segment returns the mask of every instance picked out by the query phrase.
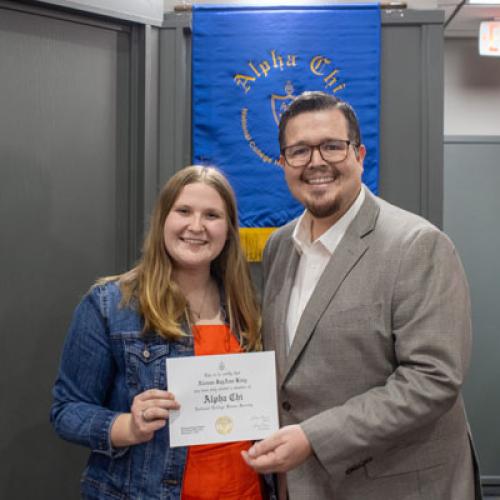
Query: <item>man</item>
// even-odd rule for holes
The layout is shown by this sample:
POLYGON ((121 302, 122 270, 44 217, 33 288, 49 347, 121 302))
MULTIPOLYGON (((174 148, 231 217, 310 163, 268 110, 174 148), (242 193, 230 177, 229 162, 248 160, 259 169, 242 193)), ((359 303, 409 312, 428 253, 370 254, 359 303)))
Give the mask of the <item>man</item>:
POLYGON ((322 499, 345 500, 470 500, 481 496, 460 389, 466 372, 471 348, 470 307, 467 282, 455 247, 441 231, 420 217, 389 204, 371 194, 361 183, 365 153, 356 116, 350 105, 322 92, 308 92, 297 98, 281 118, 279 133, 282 165, 290 191, 306 208, 302 216, 274 233, 264 251, 263 334, 266 349, 276 350, 281 430, 252 447, 244 458, 256 471, 287 473, 280 486, 292 500, 322 499))

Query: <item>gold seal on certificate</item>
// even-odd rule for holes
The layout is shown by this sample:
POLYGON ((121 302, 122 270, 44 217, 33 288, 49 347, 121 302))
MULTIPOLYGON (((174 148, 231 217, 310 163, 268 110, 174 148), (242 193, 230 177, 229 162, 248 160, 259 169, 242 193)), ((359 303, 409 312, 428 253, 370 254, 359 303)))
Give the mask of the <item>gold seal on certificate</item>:
POLYGON ((171 447, 263 439, 279 429, 277 403, 275 363, 275 356, 273 351, 234 354, 180 357, 170 358, 166 360, 168 388, 175 396, 180 405, 180 410, 171 410, 168 422, 171 447))
POLYGON ((228 416, 221 416, 216 419, 215 426, 217 432, 222 435, 227 435, 231 433, 233 429, 233 423, 232 419, 228 416))

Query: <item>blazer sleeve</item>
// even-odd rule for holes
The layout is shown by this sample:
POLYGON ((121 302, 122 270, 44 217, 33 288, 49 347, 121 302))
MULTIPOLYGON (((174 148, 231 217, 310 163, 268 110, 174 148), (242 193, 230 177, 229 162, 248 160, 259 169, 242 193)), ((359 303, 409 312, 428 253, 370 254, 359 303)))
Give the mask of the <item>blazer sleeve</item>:
POLYGON ((392 293, 391 314, 393 344, 397 362, 396 368, 383 385, 375 387, 346 401, 343 405, 328 409, 302 422, 301 426, 309 439, 316 456, 333 478, 345 477, 346 469, 362 465, 387 449, 396 446, 404 436, 413 433, 437 420, 451 408, 456 401, 468 367, 471 348, 470 304, 468 287, 462 265, 451 241, 436 228, 427 227, 416 231, 402 243, 400 263, 392 293))

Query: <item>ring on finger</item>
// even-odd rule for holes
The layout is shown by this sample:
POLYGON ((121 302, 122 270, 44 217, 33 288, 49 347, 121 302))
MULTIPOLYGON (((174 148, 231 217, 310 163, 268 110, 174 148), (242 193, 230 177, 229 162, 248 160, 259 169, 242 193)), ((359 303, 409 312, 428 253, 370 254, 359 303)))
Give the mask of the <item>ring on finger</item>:
POLYGON ((141 414, 140 414, 143 421, 146 422, 150 422, 150 419, 147 418, 145 414, 145 413, 148 408, 145 408, 141 410, 141 414))

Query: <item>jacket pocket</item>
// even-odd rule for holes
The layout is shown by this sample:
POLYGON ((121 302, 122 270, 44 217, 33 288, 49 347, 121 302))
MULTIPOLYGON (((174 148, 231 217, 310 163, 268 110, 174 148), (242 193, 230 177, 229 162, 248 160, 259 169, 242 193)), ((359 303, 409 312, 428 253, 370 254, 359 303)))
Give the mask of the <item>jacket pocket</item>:
POLYGON ((81 486, 80 490, 82 499, 87 500, 127 500, 128 496, 114 489, 104 482, 99 481, 91 478, 84 478, 81 481, 81 486))
POLYGON ((170 352, 170 344, 161 340, 152 342, 146 341, 139 337, 129 338, 124 341, 124 348, 127 384, 134 394, 153 388, 160 389, 166 389, 166 360, 170 352))
POLYGON ((435 440, 416 444, 400 448, 389 450, 383 455, 375 458, 364 466, 368 476, 372 478, 382 477, 406 473, 426 469, 446 463, 451 451, 447 448, 444 440, 435 440))

